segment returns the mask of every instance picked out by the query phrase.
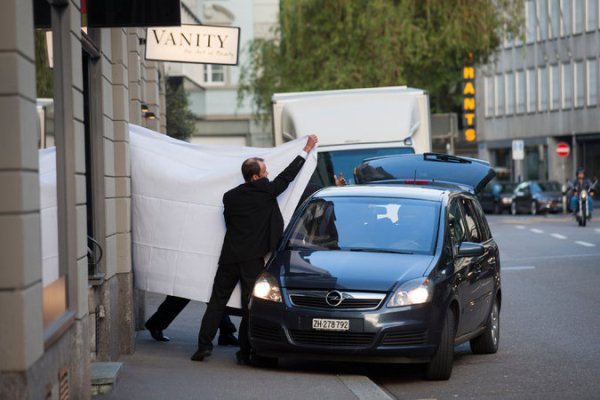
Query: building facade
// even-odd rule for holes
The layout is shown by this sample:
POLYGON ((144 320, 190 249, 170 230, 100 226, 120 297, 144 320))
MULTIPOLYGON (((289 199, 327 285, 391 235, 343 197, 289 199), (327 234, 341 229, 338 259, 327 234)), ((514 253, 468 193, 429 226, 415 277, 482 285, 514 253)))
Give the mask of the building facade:
POLYGON ((268 147, 274 145, 270 123, 266 125, 257 122, 254 116, 250 99, 246 98, 242 104, 238 104, 237 96, 241 67, 248 58, 248 43, 254 39, 267 37, 270 33, 270 29, 278 23, 279 0, 182 0, 182 23, 227 26, 235 26, 240 28, 240 45, 239 64, 236 66, 166 63, 166 73, 171 78, 180 78, 188 95, 191 110, 197 118, 196 132, 190 141, 194 143, 207 143, 241 145, 268 147))
POLYGON ((478 69, 476 78, 477 92, 477 117, 479 157, 487 159, 503 173, 504 178, 517 181, 527 179, 556 180, 563 183, 574 178, 574 170, 580 166, 584 167, 589 175, 600 177, 600 126, 598 96, 600 88, 599 72, 600 54, 600 9, 598 0, 526 0, 524 4, 525 22, 523 38, 506 40, 493 62, 478 69), (524 160, 513 160, 512 147, 513 140, 524 140, 524 160), (561 142, 569 143, 571 152, 567 157, 559 157, 556 153, 556 145, 561 142))
POLYGON ((79 0, 32 1, 5 0, 0 18, 0 112, 4 127, 0 137, 0 332, 0 399, 83 399, 91 397, 91 367, 94 362, 117 360, 120 355, 133 352, 136 326, 144 317, 135 314, 136 293, 134 289, 131 258, 130 179, 128 124, 135 123, 159 131, 165 131, 163 67, 159 64, 145 61, 143 55, 144 30, 138 28, 82 29, 82 8, 79 0), (52 98, 39 102, 36 90, 36 53, 34 49, 34 5, 45 7, 50 18, 48 31, 52 32, 53 88, 52 98), (40 148, 54 142, 56 146, 55 225, 49 236, 41 215, 40 186, 40 148), (57 243, 55 274, 48 274, 45 246, 54 239, 57 243), (38 119, 38 104, 52 104, 51 120, 38 119), (52 138, 46 137, 42 125, 52 127, 52 138))

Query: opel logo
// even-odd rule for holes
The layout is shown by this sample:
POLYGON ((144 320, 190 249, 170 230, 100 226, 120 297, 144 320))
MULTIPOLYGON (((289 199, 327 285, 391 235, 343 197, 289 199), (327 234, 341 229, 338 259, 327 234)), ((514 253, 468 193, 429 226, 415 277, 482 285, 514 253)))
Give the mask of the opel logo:
POLYGON ((333 307, 339 306, 343 300, 343 298, 342 293, 336 290, 335 290, 328 292, 325 299, 327 304, 333 307))

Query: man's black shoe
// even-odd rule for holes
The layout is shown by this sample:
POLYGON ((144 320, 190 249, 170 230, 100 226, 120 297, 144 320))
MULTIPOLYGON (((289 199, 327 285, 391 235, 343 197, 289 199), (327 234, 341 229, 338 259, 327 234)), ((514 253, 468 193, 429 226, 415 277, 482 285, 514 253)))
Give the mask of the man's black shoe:
POLYGON ((235 346, 239 346, 239 340, 232 334, 234 333, 230 333, 228 334, 220 335, 218 339, 218 345, 223 346, 228 346, 226 345, 235 346))
POLYGON ((152 337, 153 338, 157 341, 163 342, 167 342, 171 340, 169 337, 163 335, 163 331, 162 330, 149 327, 145 323, 145 328, 149 331, 152 337))
POLYGON ((212 351, 208 349, 198 349, 191 357, 190 359, 193 361, 203 361, 204 359, 205 358, 211 355, 212 351))
POLYGON ((236 357, 238 365, 252 365, 252 362, 249 354, 239 351, 237 352, 236 353, 236 357))

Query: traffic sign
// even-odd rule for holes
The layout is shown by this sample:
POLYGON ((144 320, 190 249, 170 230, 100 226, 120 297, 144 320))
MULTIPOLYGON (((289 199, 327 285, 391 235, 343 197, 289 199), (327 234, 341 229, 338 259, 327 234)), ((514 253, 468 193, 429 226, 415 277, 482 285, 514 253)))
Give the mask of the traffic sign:
POLYGON ((569 155, 570 151, 570 147, 568 143, 563 142, 559 142, 556 146, 556 154, 560 157, 565 157, 569 155))
POLYGON ((523 160, 524 158, 524 141, 522 140, 513 140, 512 143, 512 156, 513 160, 523 160))

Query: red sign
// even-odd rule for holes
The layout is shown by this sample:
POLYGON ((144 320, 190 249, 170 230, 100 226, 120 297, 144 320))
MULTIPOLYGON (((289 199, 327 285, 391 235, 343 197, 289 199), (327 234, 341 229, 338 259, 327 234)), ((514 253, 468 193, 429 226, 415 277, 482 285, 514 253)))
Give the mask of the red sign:
POLYGON ((564 142, 561 142, 557 144, 556 149, 556 154, 560 157, 564 157, 568 156, 570 152, 570 148, 569 144, 564 142))

